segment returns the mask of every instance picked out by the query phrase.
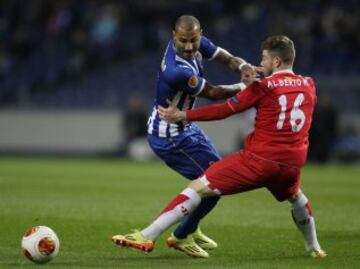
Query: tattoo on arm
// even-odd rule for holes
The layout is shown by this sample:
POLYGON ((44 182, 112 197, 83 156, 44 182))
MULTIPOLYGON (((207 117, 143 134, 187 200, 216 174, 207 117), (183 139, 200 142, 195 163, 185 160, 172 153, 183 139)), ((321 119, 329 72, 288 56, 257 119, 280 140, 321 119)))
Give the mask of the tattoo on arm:
POLYGON ((239 69, 238 69, 241 63, 246 62, 241 58, 233 56, 232 54, 227 51, 223 49, 220 49, 220 50, 216 57, 215 58, 216 61, 223 64, 227 66, 232 70, 235 71, 239 71, 239 69))

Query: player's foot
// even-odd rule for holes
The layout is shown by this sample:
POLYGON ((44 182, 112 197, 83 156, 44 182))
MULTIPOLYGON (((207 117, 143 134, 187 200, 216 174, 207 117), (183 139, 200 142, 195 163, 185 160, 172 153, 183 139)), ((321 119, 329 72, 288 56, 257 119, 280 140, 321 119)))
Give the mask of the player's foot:
POLYGON ((197 228, 197 229, 192 235, 192 236, 194 239, 195 243, 203 249, 206 250, 212 250, 217 248, 218 246, 218 244, 213 240, 204 234, 200 229, 201 228, 197 228))
POLYGON ((325 251, 320 249, 316 250, 312 250, 309 252, 311 257, 318 259, 321 259, 326 258, 327 255, 325 251))
POLYGON ((172 235, 167 239, 167 243, 169 247, 183 252, 190 256, 194 257, 203 258, 208 258, 209 254, 199 246, 196 244, 192 236, 188 236, 187 238, 183 239, 179 239, 174 236, 174 234, 170 234, 172 235))
POLYGON ((133 233, 122 235, 116 235, 112 237, 112 241, 117 245, 125 247, 129 247, 141 250, 142 251, 147 253, 152 251, 154 249, 154 245, 153 241, 149 240, 142 235, 139 230, 133 230, 133 233))

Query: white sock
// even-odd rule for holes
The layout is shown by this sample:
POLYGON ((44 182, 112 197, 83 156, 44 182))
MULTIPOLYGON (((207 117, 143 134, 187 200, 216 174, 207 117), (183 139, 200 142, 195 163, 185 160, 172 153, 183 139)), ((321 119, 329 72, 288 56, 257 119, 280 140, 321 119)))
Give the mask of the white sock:
POLYGON ((160 234, 166 230, 172 225, 180 221, 189 215, 201 202, 201 198, 197 192, 190 188, 187 188, 182 192, 174 199, 170 203, 160 214, 154 222, 147 227, 141 231, 142 235, 148 239, 152 240, 156 240, 160 235, 160 234))
POLYGON ((295 201, 290 202, 291 206, 291 210, 294 221, 296 225, 304 237, 306 250, 308 251, 315 250, 321 250, 317 237, 314 217, 312 215, 312 211, 309 204, 308 200, 303 193, 300 193, 295 201))

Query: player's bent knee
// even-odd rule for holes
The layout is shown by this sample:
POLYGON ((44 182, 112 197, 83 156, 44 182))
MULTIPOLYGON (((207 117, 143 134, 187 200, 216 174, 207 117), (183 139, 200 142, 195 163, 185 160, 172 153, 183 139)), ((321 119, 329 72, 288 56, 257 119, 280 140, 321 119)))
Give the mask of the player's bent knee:
POLYGON ((300 188, 293 196, 288 199, 288 201, 292 203, 293 202, 295 202, 298 198, 299 197, 303 194, 300 188))
POLYGON ((204 198, 213 196, 217 196, 218 194, 216 193, 204 183, 200 179, 193 180, 189 185, 190 188, 194 190, 199 194, 201 198, 204 198))

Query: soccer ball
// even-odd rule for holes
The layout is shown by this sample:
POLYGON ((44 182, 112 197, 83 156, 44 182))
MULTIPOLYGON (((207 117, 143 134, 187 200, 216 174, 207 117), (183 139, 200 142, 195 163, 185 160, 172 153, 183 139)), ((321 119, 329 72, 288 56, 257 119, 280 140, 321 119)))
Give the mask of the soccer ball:
POLYGON ((22 246, 23 252, 26 258, 27 258, 33 262, 38 263, 44 263, 48 262, 57 256, 60 247, 60 243, 58 238, 55 232, 51 228, 44 226, 37 226, 31 228, 27 230, 22 239, 22 246))

